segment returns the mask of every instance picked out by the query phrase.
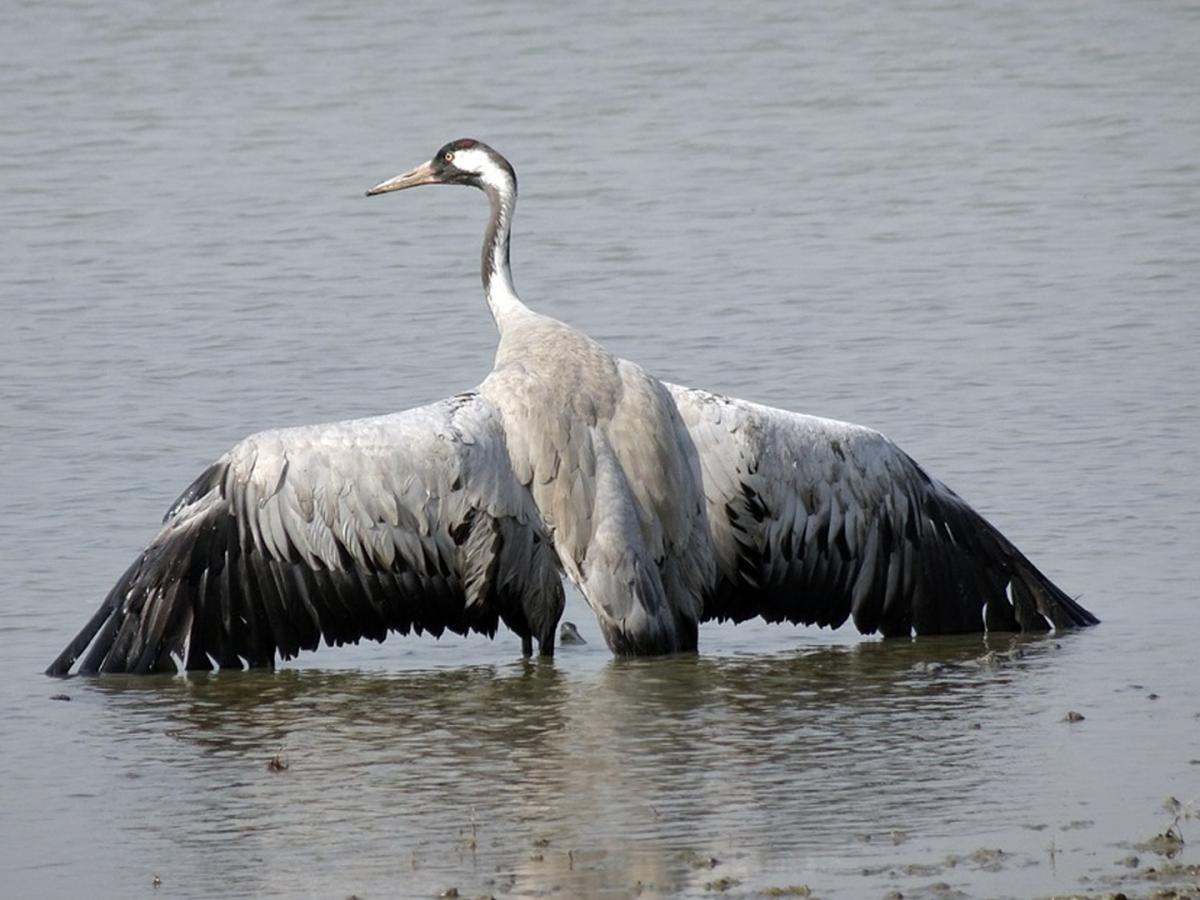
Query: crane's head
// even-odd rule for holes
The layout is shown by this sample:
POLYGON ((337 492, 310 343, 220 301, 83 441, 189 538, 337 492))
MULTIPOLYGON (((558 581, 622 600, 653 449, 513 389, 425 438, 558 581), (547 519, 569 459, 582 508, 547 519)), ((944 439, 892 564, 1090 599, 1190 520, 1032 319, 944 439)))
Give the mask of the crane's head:
POLYGON ((396 191, 427 184, 460 184, 503 193, 515 192, 516 186, 515 174, 510 164, 494 150, 481 142, 470 139, 460 139, 447 144, 440 149, 431 160, 411 170, 374 186, 366 192, 367 196, 396 191))

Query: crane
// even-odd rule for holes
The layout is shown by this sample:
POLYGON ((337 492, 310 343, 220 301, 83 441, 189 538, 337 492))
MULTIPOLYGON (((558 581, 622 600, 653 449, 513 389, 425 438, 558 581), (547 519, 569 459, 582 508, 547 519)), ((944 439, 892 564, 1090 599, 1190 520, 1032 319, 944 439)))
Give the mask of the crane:
POLYGON ((563 574, 580 589, 614 654, 641 655, 696 651, 702 621, 751 618, 838 627, 851 618, 859 631, 890 636, 991 631, 1039 631, 1095 624, 1098 620, 1039 571, 1007 538, 885 436, 862 426, 799 414, 661 381, 578 331, 523 304, 513 285, 509 250, 518 179, 510 163, 484 143, 466 138, 445 144, 430 161, 367 190, 368 197, 436 183, 482 189, 491 206, 480 260, 484 294, 500 336, 493 369, 479 386, 430 405, 371 418, 265 431, 243 439, 201 473, 169 509, 156 536, 116 583, 92 618, 47 669, 48 674, 168 671, 271 666, 308 648, 383 638, 391 631, 495 633, 501 623, 521 637, 523 653, 551 655, 564 604, 563 574))

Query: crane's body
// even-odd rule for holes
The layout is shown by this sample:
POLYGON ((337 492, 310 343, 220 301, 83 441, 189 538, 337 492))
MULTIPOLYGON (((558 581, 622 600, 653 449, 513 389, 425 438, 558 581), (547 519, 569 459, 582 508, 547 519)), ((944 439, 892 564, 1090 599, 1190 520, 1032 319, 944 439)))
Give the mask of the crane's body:
POLYGON ((714 569, 698 470, 691 469, 682 422, 668 389, 633 363, 612 356, 598 344, 559 322, 539 317, 503 331, 495 368, 480 390, 496 407, 503 421, 514 478, 528 485, 565 570, 597 615, 607 641, 618 652, 664 652, 695 649, 704 588, 712 579, 714 569))
POLYGON ((369 190, 369 196, 439 182, 483 189, 492 206, 480 264, 485 295, 500 335, 493 371, 478 388, 426 407, 369 419, 264 432, 245 439, 209 467, 171 508, 157 537, 120 579, 92 619, 51 665, 48 673, 95 672, 271 665, 304 649, 415 630, 494 633, 501 621, 521 636, 524 651, 550 654, 563 608, 562 573, 575 583, 595 613, 611 650, 624 655, 695 650, 701 621, 751 617, 838 626, 851 616, 860 630, 892 636, 984 630, 1038 630, 1094 624, 1097 620, 1038 571, 1003 535, 881 434, 859 426, 788 412, 662 382, 571 327, 525 307, 512 284, 508 245, 518 186, 511 165, 487 145, 465 139, 444 146, 431 161, 369 190))

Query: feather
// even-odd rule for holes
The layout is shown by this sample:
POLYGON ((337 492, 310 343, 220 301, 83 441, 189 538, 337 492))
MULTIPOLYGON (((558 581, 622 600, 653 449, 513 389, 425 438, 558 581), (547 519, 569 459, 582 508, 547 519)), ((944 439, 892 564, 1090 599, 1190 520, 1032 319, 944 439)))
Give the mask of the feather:
MULTIPOLYGON (((47 671, 64 675, 90 645, 83 668, 89 671, 160 671, 174 656, 188 668, 271 664, 276 654, 287 658, 319 642, 346 643, 415 625, 436 633, 447 626, 495 631, 496 536, 501 526, 527 534, 541 527, 528 492, 509 478, 489 478, 490 494, 482 495, 460 477, 463 468, 507 465, 502 429, 492 406, 476 393, 392 416, 267 432, 248 438, 203 472, 176 501, 149 549, 132 565, 98 611, 47 671), (432 426, 455 435, 455 411, 470 413, 458 438, 435 438, 432 426), (480 537, 460 546, 451 535, 464 528, 480 537), (457 494, 465 499, 452 505, 432 499, 457 494), (381 492, 399 483, 406 490, 381 492), (477 611, 464 614, 468 601, 477 611)), ((506 605, 505 615, 550 648, 562 601, 559 572, 549 540, 525 541, 525 554, 510 554, 501 577, 517 594, 541 598, 543 626, 534 632, 521 606, 506 605)))
POLYGON ((1091 624, 1096 618, 1065 596, 986 520, 923 470, 883 435, 859 426, 778 410, 669 384, 699 461, 716 559, 726 561, 705 605, 704 618, 782 617, 836 627, 850 615, 863 632, 882 630, 886 635, 959 632, 983 628, 1033 630, 1091 624), (754 472, 776 503, 757 507, 758 489, 749 494, 745 482, 730 483, 727 473, 735 469, 754 472), (1003 586, 1011 583, 1013 604, 1005 602, 1003 586))

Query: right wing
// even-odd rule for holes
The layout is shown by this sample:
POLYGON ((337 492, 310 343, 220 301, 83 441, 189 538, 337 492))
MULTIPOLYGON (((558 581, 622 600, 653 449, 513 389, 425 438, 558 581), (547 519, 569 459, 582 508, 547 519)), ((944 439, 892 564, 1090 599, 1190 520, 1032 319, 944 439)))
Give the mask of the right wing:
POLYGON ((543 653, 552 652, 555 628, 564 604, 559 563, 528 492, 512 475, 501 418, 491 404, 474 391, 423 407, 380 417, 262 432, 243 440, 211 466, 175 501, 155 539, 119 580, 91 620, 46 671, 64 676, 83 653, 80 673, 174 671, 178 662, 187 670, 273 665, 276 653, 286 659, 319 645, 383 639, 389 631, 478 632, 493 636, 500 620, 522 637, 526 653, 536 637, 543 653))
POLYGON ((720 575, 705 601, 703 620, 762 618, 837 627, 852 617, 860 632, 896 635, 1000 631, 1035 631, 1093 624, 1099 621, 1041 573, 1008 539, 944 484, 928 476, 920 466, 884 435, 860 426, 777 409, 668 384, 697 456, 720 575))

